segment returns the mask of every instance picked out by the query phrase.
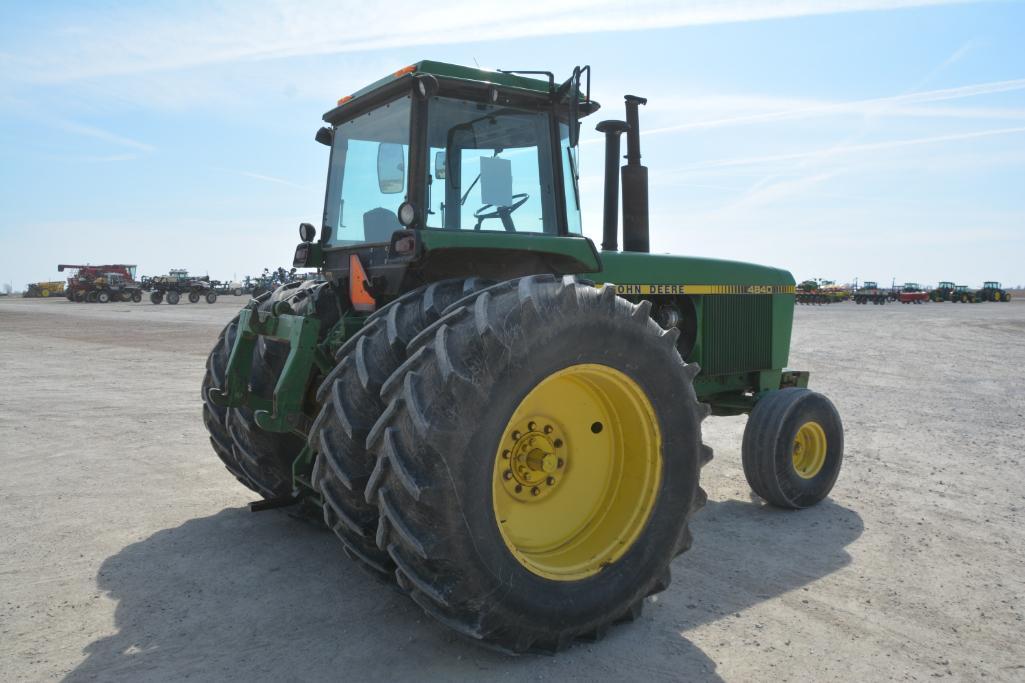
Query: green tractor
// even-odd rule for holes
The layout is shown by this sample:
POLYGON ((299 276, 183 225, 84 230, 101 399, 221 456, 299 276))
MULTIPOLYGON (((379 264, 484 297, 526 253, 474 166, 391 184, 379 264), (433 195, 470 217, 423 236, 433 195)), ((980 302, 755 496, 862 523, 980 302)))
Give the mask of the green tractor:
POLYGON ((955 286, 951 295, 951 301, 958 303, 977 303, 982 301, 978 291, 969 289, 966 285, 955 285, 955 286))
POLYGON ((844 436, 840 417, 829 399, 808 389, 809 372, 786 369, 795 304, 795 279, 785 270, 739 262, 648 253, 647 169, 640 162, 638 109, 645 99, 626 96, 626 121, 602 121, 596 128, 605 135, 604 233, 600 252, 581 232, 577 145, 581 119, 599 109, 590 96, 590 68, 578 68, 560 85, 550 72, 494 72, 424 60, 338 101, 315 138, 330 148, 322 229, 303 223, 293 265, 317 270, 319 278, 286 284, 253 300, 226 326, 209 357, 203 386, 204 418, 214 450, 234 476, 263 497, 254 510, 291 505, 323 519, 358 564, 399 587, 440 623, 489 646, 513 652, 561 650, 575 639, 600 637, 614 623, 636 619, 647 596, 667 588, 672 560, 691 546, 690 518, 707 501, 698 474, 713 454, 700 435, 706 416, 749 414, 742 446, 743 469, 753 490, 768 504, 791 509, 812 506, 830 493, 841 467, 844 436), (623 251, 618 246, 620 183, 622 187, 623 251), (626 132, 626 165, 620 161, 620 140, 626 132))
POLYGON ((982 301, 1002 302, 1006 302, 1010 300, 1011 296, 1007 291, 1003 289, 1000 282, 992 281, 985 281, 982 289, 976 292, 977 298, 982 301))
POLYGON ((931 290, 930 297, 933 302, 945 302, 954 301, 954 293, 957 286, 954 282, 948 281, 941 281, 935 289, 931 290))

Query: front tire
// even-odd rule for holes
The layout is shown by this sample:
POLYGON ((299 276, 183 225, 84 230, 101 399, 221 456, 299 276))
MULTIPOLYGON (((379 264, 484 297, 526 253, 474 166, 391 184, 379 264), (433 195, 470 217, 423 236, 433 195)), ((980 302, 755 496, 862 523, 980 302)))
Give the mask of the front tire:
POLYGON ((381 514, 377 544, 394 559, 398 583, 431 616, 464 635, 507 651, 557 651, 576 638, 600 637, 612 623, 637 617, 645 597, 668 587, 671 559, 690 546, 689 518, 706 500, 698 485, 699 468, 712 454, 701 442, 700 421, 707 412, 698 403, 691 383, 698 367, 684 364, 676 349, 677 331, 663 331, 650 317, 650 303, 633 304, 617 296, 613 287, 598 289, 566 279, 534 275, 489 288, 453 308, 409 345, 410 358, 382 387, 387 409, 368 437, 368 448, 378 461, 367 487, 367 499, 376 501, 381 514), (520 483, 530 471, 545 481, 529 488, 520 483), (521 468, 506 477, 513 459, 521 468))
POLYGON ((208 304, 213 304, 217 301, 217 296, 216 292, 210 291, 205 294, 205 299, 208 304))
POLYGON ((188 294, 188 301, 193 304, 198 303, 201 297, 199 293, 191 290, 188 294))
POLYGON ((161 293, 156 291, 150 293, 149 298, 152 304, 158 305, 163 301, 163 297, 161 293))
POLYGON ((824 395, 802 388, 788 388, 768 393, 758 401, 751 413, 743 436, 742 457, 745 476, 753 491, 771 505, 789 509, 800 509, 816 504, 826 497, 834 486, 842 465, 844 443, 843 426, 839 415, 832 403, 824 395))
POLYGON ((174 305, 178 304, 180 300, 180 296, 179 292, 171 290, 166 293, 166 300, 169 305, 174 305))

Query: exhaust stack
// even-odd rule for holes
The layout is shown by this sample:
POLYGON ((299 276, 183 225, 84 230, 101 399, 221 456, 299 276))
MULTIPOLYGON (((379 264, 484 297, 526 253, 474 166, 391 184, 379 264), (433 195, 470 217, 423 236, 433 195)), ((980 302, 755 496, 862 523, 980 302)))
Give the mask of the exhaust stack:
MULTIPOLYGON (((617 235, 618 231, 618 211, 620 163, 620 141, 622 133, 628 130, 628 125, 625 121, 608 120, 597 123, 596 130, 606 136, 603 233, 602 251, 618 251, 617 235)), ((624 168, 624 181, 626 176, 624 168)))
MULTIPOLYGON (((627 134, 627 164, 622 167, 623 213, 623 251, 646 253, 650 251, 649 236, 648 174, 648 169, 640 163, 641 158, 639 136, 638 107, 647 103, 646 98, 626 94, 625 99, 627 134)), ((608 193, 608 183, 606 179, 606 193, 608 193)), ((606 198, 606 210, 608 206, 606 198)))

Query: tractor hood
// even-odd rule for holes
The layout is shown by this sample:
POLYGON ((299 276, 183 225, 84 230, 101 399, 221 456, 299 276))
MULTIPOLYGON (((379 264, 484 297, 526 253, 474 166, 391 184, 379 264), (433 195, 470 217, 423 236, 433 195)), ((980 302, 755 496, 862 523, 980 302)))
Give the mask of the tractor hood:
POLYGON ((794 293, 795 281, 791 273, 785 270, 750 263, 698 257, 663 255, 629 252, 605 252, 601 253, 602 270, 593 276, 595 281, 642 286, 680 286, 679 290, 660 291, 647 289, 637 292, 641 294, 707 293, 693 286, 735 286, 766 288, 755 291, 742 290, 736 293, 794 293), (684 290, 681 286, 691 286, 690 290, 684 290))

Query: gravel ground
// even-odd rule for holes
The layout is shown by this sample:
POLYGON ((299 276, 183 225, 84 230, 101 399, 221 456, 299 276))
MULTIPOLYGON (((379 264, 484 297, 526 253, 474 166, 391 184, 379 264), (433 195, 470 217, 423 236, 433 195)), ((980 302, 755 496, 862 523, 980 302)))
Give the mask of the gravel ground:
POLYGON ((705 436, 718 455, 703 473, 711 501, 694 525, 695 547, 674 563, 674 585, 649 603, 641 621, 615 629, 604 642, 577 646, 560 656, 507 658, 465 643, 427 618, 409 600, 364 574, 345 558, 334 537, 277 511, 251 514, 245 504, 254 498, 219 465, 206 440, 198 394, 206 352, 242 301, 227 296, 214 305, 74 304, 61 300, 0 299, 0 680, 118 680, 477 679, 824 680, 1025 679, 1025 502, 1021 471, 1025 426, 1025 303, 798 307, 791 365, 812 371, 812 386, 833 398, 846 424, 846 463, 832 498, 812 509, 790 514, 766 508, 751 499, 739 462, 744 417, 708 420, 705 436))

